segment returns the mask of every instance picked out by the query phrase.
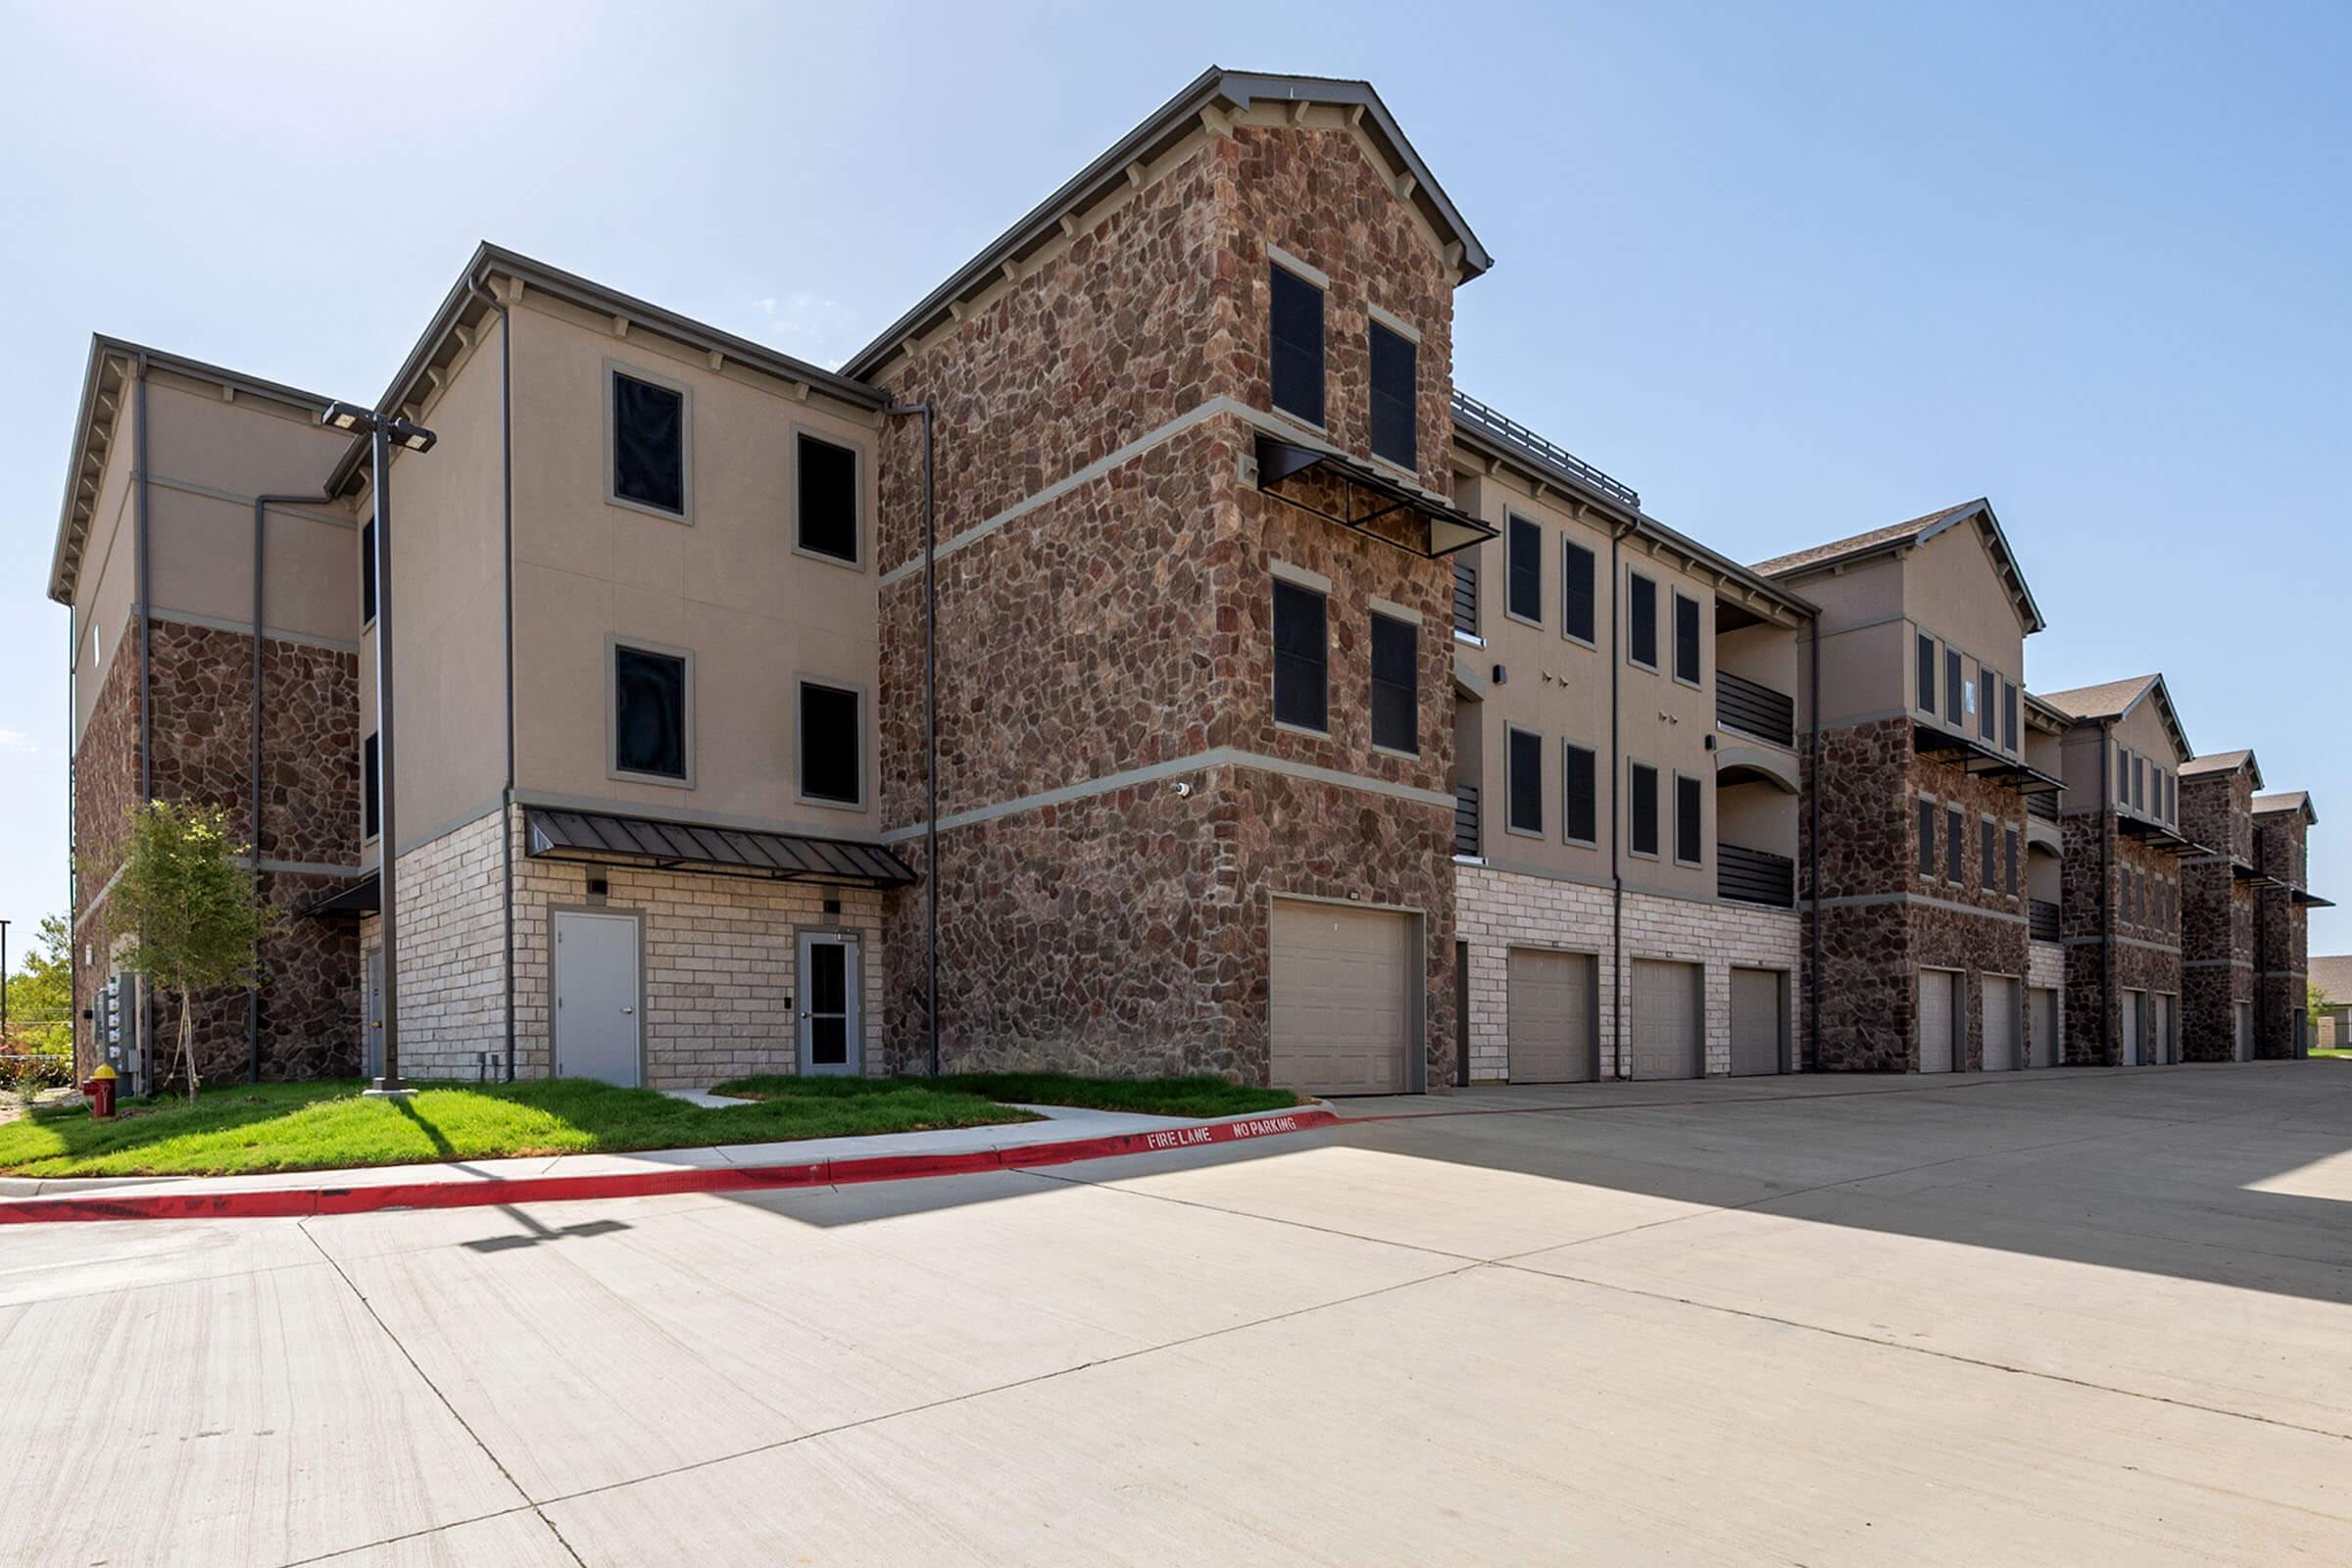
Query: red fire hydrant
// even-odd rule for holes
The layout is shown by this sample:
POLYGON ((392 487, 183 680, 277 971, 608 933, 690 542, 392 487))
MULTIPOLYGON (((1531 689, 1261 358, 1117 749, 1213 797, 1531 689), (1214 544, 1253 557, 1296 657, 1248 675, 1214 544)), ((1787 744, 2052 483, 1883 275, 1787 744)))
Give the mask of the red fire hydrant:
POLYGON ((116 1113, 117 1074, 110 1064, 101 1063, 81 1088, 90 1101, 93 1116, 97 1119, 112 1119, 116 1113))

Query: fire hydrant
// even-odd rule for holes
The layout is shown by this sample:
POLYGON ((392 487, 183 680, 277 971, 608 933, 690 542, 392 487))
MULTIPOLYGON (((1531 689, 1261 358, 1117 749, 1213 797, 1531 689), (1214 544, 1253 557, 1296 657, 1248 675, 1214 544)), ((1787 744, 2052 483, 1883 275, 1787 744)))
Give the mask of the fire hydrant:
POLYGON ((117 1073, 110 1064, 101 1063, 81 1088, 90 1101, 93 1116, 97 1119, 112 1119, 116 1113, 117 1073))

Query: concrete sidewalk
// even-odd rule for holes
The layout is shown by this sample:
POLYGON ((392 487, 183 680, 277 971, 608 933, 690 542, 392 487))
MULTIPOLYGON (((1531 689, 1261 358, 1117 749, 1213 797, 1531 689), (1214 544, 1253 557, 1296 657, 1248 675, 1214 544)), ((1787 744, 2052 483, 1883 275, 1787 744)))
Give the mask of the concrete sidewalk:
POLYGON ((878 1158, 942 1157, 1019 1150, 1136 1134, 1252 1121, 1297 1111, 1268 1111, 1222 1118, 1195 1119, 1054 1105, 1018 1105, 1044 1120, 920 1132, 697 1147, 625 1152, 544 1155, 226 1176, 167 1177, 0 1178, 0 1199, 52 1198, 113 1192, 174 1197, 399 1187, 564 1178, 610 1177, 662 1171, 827 1164, 878 1158))

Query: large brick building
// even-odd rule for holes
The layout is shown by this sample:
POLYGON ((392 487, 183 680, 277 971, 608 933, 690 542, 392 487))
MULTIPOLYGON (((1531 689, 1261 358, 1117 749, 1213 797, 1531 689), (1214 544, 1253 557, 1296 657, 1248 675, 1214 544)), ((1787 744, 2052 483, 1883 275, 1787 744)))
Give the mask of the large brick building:
MULTIPOLYGON (((73 612, 77 1049, 143 1068, 137 989, 116 971, 107 895, 126 810, 143 798, 217 801, 253 844, 265 897, 284 909, 253 995, 215 1004, 198 1033, 207 1074, 367 1071, 379 1034, 381 869, 396 868, 401 1064, 419 1078, 566 1073, 688 1088, 748 1071, 876 1072, 1022 1064, 1109 1072, 1202 1070, 1330 1092, 1441 1089, 1463 1083, 1843 1069, 1968 1070, 2119 1058, 2106 1029, 2074 1022, 2072 948, 2040 928, 2085 853, 2044 801, 2077 798, 2072 714, 2026 695, 2023 645, 2041 619, 1992 509, 1982 501, 1748 568, 1645 514, 1636 492, 1453 386, 1453 293, 1491 265, 1482 244, 1367 84, 1210 71, 1152 114, 834 372, 507 251, 481 247, 373 407, 435 432, 375 474, 368 445, 320 424, 327 398, 108 337, 92 344, 50 589, 73 612), (393 677, 394 767, 378 765, 378 658, 393 677)), ((2301 906, 2270 874, 2254 974, 2301 973, 2301 906)), ((2299 855, 2308 807, 2262 815, 2273 864, 2299 855)))

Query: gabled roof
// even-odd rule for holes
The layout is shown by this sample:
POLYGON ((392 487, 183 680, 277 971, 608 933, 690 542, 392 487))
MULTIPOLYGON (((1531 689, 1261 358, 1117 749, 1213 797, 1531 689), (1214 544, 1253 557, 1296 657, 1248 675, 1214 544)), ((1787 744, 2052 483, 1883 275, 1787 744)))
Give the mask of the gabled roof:
POLYGON ((70 452, 66 485, 52 560, 48 598, 71 606, 106 454, 122 427, 132 401, 137 368, 142 365, 219 386, 226 393, 259 397, 316 415, 332 400, 320 394, 305 391, 112 336, 93 333, 70 452))
POLYGON ((2307 961, 2307 976, 2310 983, 2317 986, 2333 1004, 2352 1004, 2352 955, 2342 956, 2311 956, 2307 961))
POLYGON ((2187 739, 2161 674, 2149 674, 2056 692, 2037 693, 2042 702, 2078 722, 2115 721, 2124 718, 2152 697, 2156 702, 2161 719, 2180 758, 2194 759, 2195 753, 2187 739))
POLYGON ((2257 796, 2251 802, 2251 812, 2256 815, 2299 811, 2304 814, 2308 823, 2316 825, 2318 818, 2308 792, 2295 791, 2257 796))
POLYGON ((2029 635, 2046 626, 1987 498, 1980 498, 1907 520, 1756 564, 1752 569, 1761 575, 1783 579, 1798 577, 1919 547, 1948 529, 1972 521, 1976 522, 2029 635))
POLYGON ((2182 764, 2179 772, 2184 777, 2228 773, 2243 768, 2250 773, 2253 787, 2258 790, 2263 787, 2262 775, 2254 753, 2249 749, 2240 749, 2204 756, 2182 764))
POLYGON ((1445 243, 1457 248, 1464 281, 1488 270, 1492 260, 1367 81, 1238 72, 1212 66, 1022 218, 844 365, 845 374, 865 380, 901 352, 906 339, 929 330, 958 303, 992 285, 1004 268, 1058 238, 1063 215, 1083 212, 1129 183, 1129 167, 1149 162, 1200 127, 1205 115, 1247 111, 1254 101, 1332 105, 1361 112, 1359 124, 1410 179, 1406 197, 1419 209, 1445 243))

